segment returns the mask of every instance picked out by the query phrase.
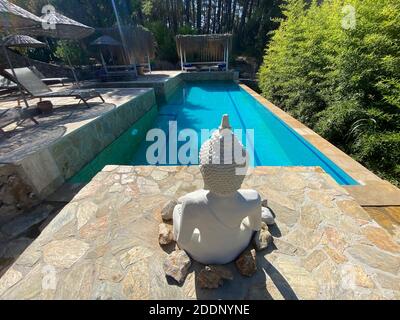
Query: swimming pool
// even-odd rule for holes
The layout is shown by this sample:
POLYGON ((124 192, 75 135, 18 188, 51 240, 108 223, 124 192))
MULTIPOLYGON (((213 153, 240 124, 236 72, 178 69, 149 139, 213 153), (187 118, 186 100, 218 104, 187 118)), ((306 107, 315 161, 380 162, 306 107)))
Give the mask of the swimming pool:
MULTIPOLYGON (((224 114, 229 114, 231 124, 234 129, 253 130, 254 134, 254 141, 250 141, 254 146, 254 157, 253 162, 255 166, 320 166, 341 185, 357 185, 358 183, 334 163, 235 83, 218 81, 214 82, 191 82, 185 83, 175 91, 167 103, 161 106, 158 111, 153 109, 143 118, 101 153, 79 173, 70 180, 74 182, 80 182, 89 180, 106 165, 112 164, 119 165, 149 165, 146 156, 146 151, 149 145, 153 143, 144 141, 149 128, 158 128, 168 133, 170 121, 177 121, 177 130, 192 129, 198 133, 203 129, 211 130, 219 127, 221 119, 224 114)), ((168 165, 180 165, 180 163, 169 162, 168 165)), ((247 140, 242 136, 245 146, 247 140)), ((200 146, 201 140, 195 145, 200 146)), ((166 150, 170 147, 167 143, 166 150)))

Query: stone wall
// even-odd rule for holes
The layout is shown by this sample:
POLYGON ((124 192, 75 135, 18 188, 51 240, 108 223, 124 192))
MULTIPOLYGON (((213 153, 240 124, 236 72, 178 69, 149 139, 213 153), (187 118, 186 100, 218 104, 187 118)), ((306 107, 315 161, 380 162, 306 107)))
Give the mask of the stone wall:
MULTIPOLYGON (((110 144, 137 121, 147 113, 156 103, 154 91, 149 89, 147 92, 108 112, 61 138, 47 147, 26 157, 14 164, 4 165, 3 169, 5 174, 0 173, 0 181, 7 181, 7 173, 14 168, 18 168, 19 175, 26 186, 31 186, 28 188, 21 188, 25 194, 35 194, 38 198, 43 199, 55 191, 70 178, 77 173, 100 152, 110 144)), ((21 201, 15 201, 15 203, 23 202, 29 205, 29 199, 21 197, 21 201)), ((8 196, 12 197, 12 189, 9 188, 4 191, 8 196)))
POLYGON ((17 166, 13 165, 8 165, 2 164, 0 167, 0 224, 5 221, 21 213, 26 209, 36 205, 40 201, 34 192, 34 188, 25 182, 26 180, 21 169, 17 166))

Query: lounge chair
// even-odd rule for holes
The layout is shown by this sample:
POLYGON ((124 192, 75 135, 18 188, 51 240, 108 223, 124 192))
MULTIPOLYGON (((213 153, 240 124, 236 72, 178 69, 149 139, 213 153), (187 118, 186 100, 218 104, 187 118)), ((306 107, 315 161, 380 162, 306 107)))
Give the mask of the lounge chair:
POLYGON ((49 84, 55 84, 59 83, 63 85, 61 86, 65 86, 65 82, 69 82, 70 80, 70 79, 66 77, 62 77, 58 78, 57 77, 51 78, 47 78, 34 66, 30 67, 30 68, 46 85, 49 84))
POLYGON ((188 63, 184 63, 186 64, 183 64, 183 70, 187 72, 194 72, 198 71, 197 67, 192 64, 188 63))
MULTIPOLYGON (((104 104, 105 101, 101 95, 101 94, 93 90, 89 90, 75 89, 65 90, 57 92, 52 91, 31 69, 27 68, 17 68, 13 70, 16 76, 15 81, 19 83, 23 89, 27 91, 33 98, 48 99, 54 98, 69 97, 74 97, 80 99, 79 103, 82 101, 87 107, 91 106, 86 102, 92 99, 97 98, 101 99, 104 104)), ((4 71, 6 71, 10 77, 14 79, 13 72, 9 69, 4 71)))

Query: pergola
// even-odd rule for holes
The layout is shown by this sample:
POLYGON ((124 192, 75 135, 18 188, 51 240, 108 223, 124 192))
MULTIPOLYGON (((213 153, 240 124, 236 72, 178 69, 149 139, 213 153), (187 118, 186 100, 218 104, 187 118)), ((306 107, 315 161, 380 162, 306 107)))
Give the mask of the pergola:
POLYGON ((207 35, 176 35, 176 41, 178 53, 181 60, 181 64, 182 70, 184 70, 184 66, 189 64, 194 65, 212 65, 225 64, 228 71, 229 65, 229 56, 232 44, 232 34, 209 34, 207 35))
POLYGON ((140 25, 134 26, 122 26, 119 28, 98 28, 97 31, 103 35, 111 37, 122 44, 121 49, 116 51, 117 60, 119 64, 132 65, 138 65, 147 67, 151 73, 151 67, 150 60, 155 57, 156 43, 154 36, 149 30, 140 25))

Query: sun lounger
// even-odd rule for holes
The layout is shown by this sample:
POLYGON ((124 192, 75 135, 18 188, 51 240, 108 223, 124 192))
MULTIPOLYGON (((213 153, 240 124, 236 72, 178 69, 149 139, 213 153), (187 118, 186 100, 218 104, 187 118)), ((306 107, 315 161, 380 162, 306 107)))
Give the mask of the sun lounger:
POLYGON ((63 85, 61 86, 65 86, 65 83, 70 81, 70 79, 66 77, 62 77, 56 78, 58 77, 51 78, 47 78, 35 67, 33 66, 29 68, 46 84, 54 84, 59 83, 63 85))
MULTIPOLYGON (((75 89, 65 90, 57 92, 53 91, 45 84, 41 80, 33 71, 28 68, 16 68, 14 70, 16 77, 15 81, 19 83, 23 89, 27 91, 33 98, 48 99, 55 98, 68 97, 72 97, 80 99, 79 104, 82 100, 87 107, 91 107, 88 103, 89 100, 97 98, 101 99, 103 103, 105 102, 101 94, 93 90, 89 90, 75 89)), ((14 78, 12 70, 7 69, 9 70, 4 70, 13 78, 14 78)))
POLYGON ((187 72, 194 72, 198 71, 197 67, 196 67, 192 64, 184 64, 183 66, 183 70, 187 72))

